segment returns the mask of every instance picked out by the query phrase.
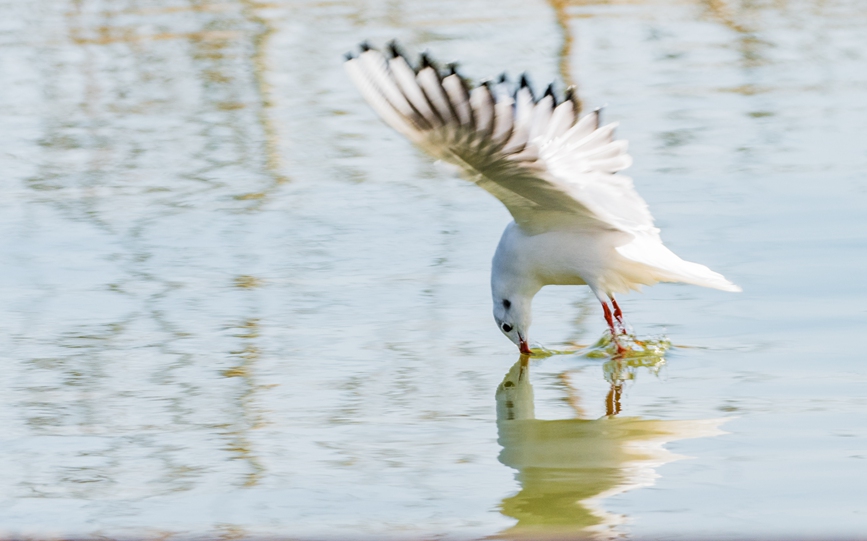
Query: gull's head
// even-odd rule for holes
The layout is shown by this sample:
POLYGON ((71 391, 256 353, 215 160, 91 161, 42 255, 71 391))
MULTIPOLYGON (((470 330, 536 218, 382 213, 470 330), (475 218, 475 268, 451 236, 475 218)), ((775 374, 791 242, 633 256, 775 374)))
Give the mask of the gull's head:
POLYGON ((528 332, 531 322, 530 301, 522 297, 510 297, 501 295, 494 295, 494 303, 493 312, 495 320, 500 330, 514 343, 518 346, 522 354, 530 354, 528 332))

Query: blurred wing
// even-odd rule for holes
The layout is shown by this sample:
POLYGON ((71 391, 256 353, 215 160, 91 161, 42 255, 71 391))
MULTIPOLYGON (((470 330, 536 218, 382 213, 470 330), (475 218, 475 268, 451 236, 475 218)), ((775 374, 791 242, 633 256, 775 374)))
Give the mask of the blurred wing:
POLYGON ((576 104, 569 98, 559 105, 550 89, 537 101, 523 76, 517 90, 511 92, 506 83, 486 83, 473 88, 452 69, 450 73, 440 73, 424 54, 418 69, 414 69, 392 45, 389 59, 379 52, 365 46, 358 57, 348 59, 345 66, 353 81, 370 104, 388 124, 436 158, 460 166, 466 177, 498 198, 508 209, 521 228, 532 234, 562 227, 615 230, 659 238, 646 204, 635 191, 630 178, 614 174, 631 164, 626 142, 614 140, 615 123, 600 127, 598 111, 578 119, 576 104))

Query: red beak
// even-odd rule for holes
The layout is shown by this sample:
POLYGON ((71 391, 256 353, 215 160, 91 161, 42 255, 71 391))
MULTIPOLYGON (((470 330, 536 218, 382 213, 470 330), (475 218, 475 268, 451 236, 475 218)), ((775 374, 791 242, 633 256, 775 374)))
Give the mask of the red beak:
POLYGON ((522 355, 531 355, 531 351, 528 344, 526 340, 519 336, 519 348, 522 355))

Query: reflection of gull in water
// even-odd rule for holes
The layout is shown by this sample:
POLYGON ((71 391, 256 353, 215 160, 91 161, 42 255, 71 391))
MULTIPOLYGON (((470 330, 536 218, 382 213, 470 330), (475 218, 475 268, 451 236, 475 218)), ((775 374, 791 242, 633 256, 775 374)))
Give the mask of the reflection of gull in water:
POLYGON ((683 457, 666 450, 663 444, 682 439, 715 436, 723 433, 719 428, 724 419, 673 421, 608 416, 597 420, 574 419, 556 420, 535 420, 533 391, 526 356, 510 369, 496 393, 499 442, 502 448, 499 458, 502 463, 516 470, 521 489, 518 493, 505 499, 502 504, 502 513, 517 519, 517 523, 500 536, 514 538, 562 538, 575 535, 602 536, 616 533, 612 529, 626 518, 605 511, 600 504, 603 498, 653 484, 657 467, 683 457))
POLYGON ((626 330, 614 294, 662 282, 680 282, 737 292, 740 288, 701 264, 684 261, 664 246, 645 201, 637 194, 629 177, 615 174, 632 164, 625 141, 614 139, 615 124, 601 126, 598 110, 579 119, 578 105, 570 90, 559 100, 551 85, 542 97, 536 97, 524 76, 514 87, 504 79, 475 86, 456 73, 454 65, 448 70, 439 70, 425 54, 414 68, 392 43, 389 58, 365 45, 358 57, 348 56, 345 66, 354 83, 384 121, 434 157, 459 167, 466 177, 499 199, 515 219, 504 231, 494 257, 491 280, 495 319, 501 331, 525 353, 530 353, 528 342, 532 299, 545 285, 588 285, 601 303, 613 337, 626 330))

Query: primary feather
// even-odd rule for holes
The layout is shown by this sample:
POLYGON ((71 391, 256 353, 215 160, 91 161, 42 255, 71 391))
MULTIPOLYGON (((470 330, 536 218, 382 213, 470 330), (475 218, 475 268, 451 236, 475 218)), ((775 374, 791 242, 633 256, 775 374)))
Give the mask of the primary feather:
POLYGON ((438 159, 460 166, 466 177, 498 198, 508 209, 523 232, 533 235, 564 229, 615 231, 625 234, 614 248, 619 255, 639 265, 644 272, 633 270, 615 290, 663 281, 679 281, 736 292, 739 288, 707 267, 680 259, 663 245, 647 205, 634 189, 631 178, 616 174, 631 165, 626 141, 614 139, 615 123, 600 126, 600 114, 598 110, 579 118, 578 105, 570 96, 557 105, 551 88, 537 101, 525 77, 512 93, 504 77, 497 83, 486 82, 474 88, 454 70, 444 75, 425 54, 417 71, 392 45, 390 59, 369 47, 346 62, 347 71, 368 102, 388 124, 438 159))

